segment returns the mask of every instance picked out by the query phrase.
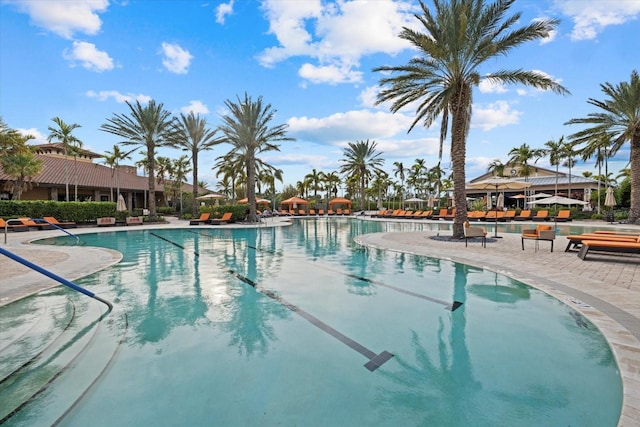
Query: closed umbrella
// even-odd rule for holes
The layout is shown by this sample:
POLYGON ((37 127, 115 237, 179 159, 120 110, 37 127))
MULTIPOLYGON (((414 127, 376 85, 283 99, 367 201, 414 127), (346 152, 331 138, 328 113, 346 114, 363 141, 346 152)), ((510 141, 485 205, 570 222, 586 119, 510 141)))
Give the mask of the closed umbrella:
POLYGON ((497 209, 503 209, 504 207, 504 193, 500 193, 497 199, 496 204, 497 209))
POLYGON ((121 193, 118 197, 116 209, 118 212, 122 212, 127 211, 126 203, 124 198, 122 194, 121 193))
POLYGON ((604 205, 608 207, 613 207, 617 204, 616 201, 613 189, 610 185, 606 191, 606 195, 604 205))

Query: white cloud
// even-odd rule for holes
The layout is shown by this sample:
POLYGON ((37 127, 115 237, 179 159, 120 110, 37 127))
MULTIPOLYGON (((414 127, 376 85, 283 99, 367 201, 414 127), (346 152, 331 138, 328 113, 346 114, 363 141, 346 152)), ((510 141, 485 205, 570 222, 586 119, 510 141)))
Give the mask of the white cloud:
POLYGON ((343 113, 336 113, 330 116, 321 118, 293 117, 288 120, 288 130, 291 135, 297 138, 331 145, 341 142, 365 139, 374 139, 389 138, 399 133, 408 131, 412 118, 402 114, 393 114, 386 112, 374 112, 367 110, 356 110, 343 113))
POLYGON ((316 60, 317 64, 306 63, 299 71, 300 76, 313 83, 352 83, 361 81, 362 73, 353 69, 358 67, 361 56, 381 52, 394 55, 410 47, 409 43, 397 37, 403 26, 413 27, 417 22, 411 13, 416 6, 410 2, 403 1, 377 0, 373 8, 371 3, 363 1, 344 1, 332 3, 323 3, 319 0, 301 2, 273 0, 267 0, 262 4, 270 24, 269 32, 275 35, 280 45, 265 49, 258 57, 260 64, 266 67, 271 67, 281 61, 294 56, 306 56, 316 60))
POLYGON ((307 165, 310 170, 314 168, 322 170, 323 169, 332 168, 336 166, 336 160, 325 155, 290 153, 284 153, 282 154, 269 154, 264 156, 264 161, 275 166, 296 165, 307 165))
POLYGON ((181 108, 181 113, 186 114, 190 114, 188 113, 192 112, 195 114, 208 114, 209 110, 207 106, 202 102, 197 100, 191 100, 189 105, 181 108))
POLYGON ((491 129, 518 123, 522 113, 512 109, 506 101, 499 101, 490 104, 485 108, 475 105, 473 107, 473 112, 471 124, 471 128, 480 128, 485 131, 491 130, 491 129))
POLYGON ((63 58, 71 62, 73 67, 77 61, 85 68, 91 71, 101 72, 114 69, 113 61, 106 52, 98 50, 94 44, 86 42, 74 41, 73 46, 71 50, 65 49, 63 52, 63 58))
POLYGON ((571 36, 571 40, 580 40, 593 39, 608 26, 613 25, 620 25, 636 19, 640 14, 640 1, 636 0, 581 1, 568 0, 557 0, 554 2, 563 14, 570 16, 574 23, 574 27, 571 36))
POLYGON ((71 1, 67 0, 11 0, 7 2, 16 5, 21 12, 28 14, 33 24, 50 31, 62 37, 69 39, 77 32, 83 33, 89 35, 93 35, 98 33, 101 27, 102 22, 97 13, 106 11, 109 4, 108 0, 75 0, 71 1))
POLYGON ((152 98, 149 96, 141 94, 123 94, 119 92, 114 90, 108 91, 101 91, 97 92, 92 90, 86 91, 86 96, 90 98, 95 98, 101 101, 106 101, 112 97, 117 103, 123 103, 127 102, 138 101, 143 104, 148 103, 152 98))
POLYGON ((478 87, 481 93, 503 93, 507 92, 507 90, 502 83, 496 82, 491 80, 487 78, 483 78, 479 83, 478 87))
POLYGON ((47 136, 39 131, 35 128, 23 129, 19 128, 15 130, 23 136, 31 136, 35 138, 29 140, 28 144, 42 144, 47 143, 47 136))
POLYGON ((227 3, 221 3, 216 9, 216 22, 220 24, 224 24, 226 16, 232 14, 233 12, 234 0, 231 0, 227 3))
POLYGON ((177 44, 173 44, 164 42, 162 44, 162 52, 164 56, 162 62, 166 69, 171 72, 177 74, 185 74, 188 72, 188 68, 193 57, 189 52, 181 47, 177 44))

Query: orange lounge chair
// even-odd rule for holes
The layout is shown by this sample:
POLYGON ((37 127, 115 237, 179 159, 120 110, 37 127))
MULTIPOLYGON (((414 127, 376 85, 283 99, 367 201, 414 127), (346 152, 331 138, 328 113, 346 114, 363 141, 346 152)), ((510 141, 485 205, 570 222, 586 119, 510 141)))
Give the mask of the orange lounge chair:
POLYGON ((638 237, 635 242, 628 241, 606 240, 582 240, 582 246, 578 253, 578 257, 585 260, 589 251, 609 252, 620 253, 636 253, 640 254, 640 237, 638 237))
POLYGON ((77 228, 77 224, 74 222, 68 221, 70 222, 60 222, 54 217, 43 217, 44 220, 56 226, 64 229, 71 228, 77 228))
POLYGON ((521 239, 522 241, 522 250, 524 250, 524 240, 527 239, 535 240, 535 250, 537 253, 538 247, 538 243, 542 240, 551 242, 551 252, 553 252, 553 243, 555 239, 555 231, 551 225, 539 225, 534 229, 526 229, 522 231, 521 239))
POLYGON ((303 209, 299 209, 298 211, 298 215, 302 216, 306 216, 307 214, 305 210, 303 209))
POLYGON ((492 211, 488 211, 484 217, 484 220, 487 221, 495 221, 497 217, 496 211, 494 210, 490 210, 492 211))
POLYGON ((309 215, 311 215, 315 216, 316 214, 316 213, 315 209, 309 209, 309 215))
POLYGON ((578 249, 582 244, 583 240, 592 240, 632 242, 636 241, 639 236, 624 235, 620 235, 588 233, 584 233, 579 235, 570 235, 566 236, 568 243, 565 252, 567 252, 573 249, 578 249))
POLYGON ((442 219, 447 220, 453 220, 455 218, 456 210, 457 209, 453 208, 450 213, 449 213, 442 219))
POLYGON ((442 208, 437 215, 433 215, 432 218, 438 220, 445 217, 447 215, 448 211, 448 209, 446 208, 442 208))
POLYGON ((519 221, 523 221, 530 220, 531 218, 531 214, 532 214, 531 210, 522 210, 518 216, 514 217, 514 220, 519 221))
POLYGON ((334 210, 330 209, 328 209, 327 214, 328 215, 334 215, 336 214, 334 210))
POLYGON ((217 225, 226 224, 230 222, 232 222, 232 212, 225 212, 222 216, 221 218, 213 219, 209 220, 209 224, 213 225, 217 225))
POLYGON ((346 215, 351 215, 351 210, 347 208, 346 207, 343 211, 343 214, 346 215))
POLYGON ((563 222, 572 221, 571 215, 571 211, 569 210, 559 210, 558 214, 554 217, 553 218, 554 221, 559 222, 563 222))
POLYGON ((549 221, 548 210, 541 210, 537 212, 536 215, 531 218, 534 221, 549 221))
POLYGON ((0 218, 0 231, 3 231, 6 227, 7 231, 22 232, 30 231, 29 230, 29 228, 21 223, 17 224, 13 224, 7 221, 11 221, 12 220, 5 221, 4 219, 0 218))
POLYGON ((38 230, 50 230, 54 228, 54 227, 47 223, 43 221, 41 222, 37 222, 30 218, 26 217, 21 217, 14 220, 9 220, 13 222, 17 221, 31 229, 31 228, 35 228, 38 230))
POLYGON ((319 209, 318 211, 318 215, 323 215, 325 214, 324 209, 319 209))
POLYGON ((341 208, 337 208, 336 211, 336 215, 343 215, 343 210, 341 208))
POLYGON ((417 218, 422 219, 428 219, 432 218, 433 214, 433 210, 425 210, 427 211, 423 211, 421 215, 417 218))
POLYGON ((210 215, 212 215, 208 212, 204 213, 202 213, 200 217, 197 219, 191 219, 189 225, 197 225, 208 224, 210 220, 210 215))
POLYGON ((501 219, 500 217, 499 220, 500 221, 505 222, 513 220, 516 216, 516 211, 514 210, 508 210, 501 219))

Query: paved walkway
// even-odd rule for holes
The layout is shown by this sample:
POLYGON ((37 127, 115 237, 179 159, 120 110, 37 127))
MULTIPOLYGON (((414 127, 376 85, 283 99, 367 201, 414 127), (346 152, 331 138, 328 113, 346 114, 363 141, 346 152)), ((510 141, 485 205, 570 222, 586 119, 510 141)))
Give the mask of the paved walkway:
MULTIPOLYGON (((479 242, 470 242, 467 248, 463 242, 438 241, 431 238, 437 231, 379 233, 360 236, 355 240, 364 245, 390 250, 448 259, 498 272, 545 291, 579 311, 592 321, 608 339, 617 358, 624 386, 624 401, 620 426, 640 426, 640 256, 590 254, 586 261, 579 260, 575 252, 564 252, 565 240, 562 236, 557 238, 553 254, 549 250, 549 242, 540 242, 540 249, 535 253, 533 241, 525 241, 525 251, 521 249, 520 237, 516 234, 502 233, 500 239, 492 239, 484 249, 479 242)), ((58 230, 19 233, 9 233, 7 243, 0 239, 0 246, 68 279, 73 280, 119 262, 121 255, 117 252, 100 248, 43 246, 28 244, 31 239, 61 235, 58 230), (83 259, 82 263, 73 260, 83 259)), ((0 259, 0 306, 47 287, 56 286, 55 282, 27 269, 14 261, 0 259)), ((167 224, 146 227, 166 228, 187 225, 184 221, 173 219, 167 224)), ((95 228, 72 230, 77 233, 116 230, 124 227, 105 229, 95 228)), ((268 220, 269 225, 284 225, 279 219, 268 220)), ((603 226, 599 223, 590 225, 603 226)))

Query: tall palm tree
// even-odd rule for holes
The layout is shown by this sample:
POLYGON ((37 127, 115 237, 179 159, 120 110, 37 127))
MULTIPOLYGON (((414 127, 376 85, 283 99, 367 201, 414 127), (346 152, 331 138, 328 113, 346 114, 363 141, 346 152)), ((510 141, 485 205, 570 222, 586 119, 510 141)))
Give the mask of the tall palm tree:
POLYGON ((274 118, 276 110, 272 109, 271 104, 264 104, 261 95, 255 102, 245 93, 244 99, 237 98, 237 104, 228 99, 224 102, 230 114, 222 117, 223 124, 218 127, 223 135, 218 141, 231 144, 230 154, 243 160, 245 167, 247 179, 247 196, 249 204, 249 221, 253 223, 256 219, 256 205, 255 186, 256 164, 267 165, 257 155, 270 151, 279 151, 279 146, 271 141, 290 141, 294 139, 285 135, 288 124, 281 124, 271 127, 270 123, 274 118))
POLYGON ((65 201, 69 202, 69 177, 67 157, 74 146, 75 147, 82 147, 82 142, 77 137, 72 134, 74 130, 81 127, 80 125, 75 123, 71 124, 67 124, 60 117, 54 117, 52 120, 58 127, 48 126, 49 134, 47 139, 51 144, 54 140, 63 145, 65 160, 64 166, 65 168, 65 186, 66 192, 65 201))
MULTIPOLYGON (((401 189, 403 189, 404 185, 405 178, 406 178, 405 174, 408 170, 408 169, 404 167, 403 163, 397 161, 393 163, 394 168, 393 172, 395 177, 397 177, 400 179, 401 189)), ((402 199, 402 205, 404 208, 404 197, 405 196, 401 195, 402 199)))
POLYGON ((376 142, 367 140, 365 141, 356 141, 355 143, 349 142, 343 153, 344 158, 340 160, 343 164, 340 169, 341 174, 348 174, 358 177, 360 182, 360 195, 361 209, 365 211, 365 190, 367 179, 371 174, 375 173, 382 172, 381 167, 384 163, 384 159, 381 158, 382 153, 376 151, 376 142))
MULTIPOLYGON (((598 169, 598 175, 594 178, 598 180, 598 194, 600 194, 602 180, 599 178, 602 177, 602 166, 605 165, 605 176, 608 172, 608 156, 611 137, 605 133, 595 136, 588 141, 583 146, 575 151, 581 156, 582 160, 586 161, 592 157, 595 157, 595 165, 598 169)), ((598 197, 597 213, 600 214, 601 210, 600 202, 600 198, 598 197)))
POLYGON ((311 172, 307 174, 304 178, 310 180, 310 188, 312 188, 314 192, 314 198, 317 199, 317 193, 320 188, 322 183, 324 179, 324 174, 322 171, 318 172, 314 167, 311 172))
POLYGON ((563 135, 558 141, 552 139, 546 142, 544 151, 546 156, 549 156, 549 164, 556 167, 555 186, 555 191, 554 195, 557 196, 558 192, 558 184, 559 166, 561 162, 565 143, 563 135))
POLYGON ((332 196, 337 197, 339 188, 342 182, 341 178, 335 170, 326 174, 325 175, 325 181, 327 192, 327 203, 332 196))
POLYGON ((146 148, 146 165, 148 169, 148 206, 151 216, 157 216, 155 188, 155 152, 158 147, 171 146, 176 137, 174 129, 174 120, 170 112, 164 109, 163 103, 156 104, 155 100, 151 100, 145 107, 138 100, 134 105, 127 101, 126 103, 130 110, 130 115, 120 114, 114 114, 112 118, 107 119, 107 123, 102 124, 99 129, 125 139, 119 143, 129 145, 146 148))
POLYGON ((532 148, 527 144, 525 143, 520 146, 512 148, 508 153, 510 157, 508 161, 508 165, 513 166, 519 165, 518 175, 524 177, 527 182, 528 178, 531 174, 533 168, 529 162, 533 160, 535 164, 536 162, 545 155, 544 149, 532 148))
POLYGON ((183 182, 186 182, 186 174, 191 171, 191 163, 189 158, 187 155, 183 155, 178 159, 174 160, 172 169, 173 171, 174 187, 178 193, 180 204, 180 208, 179 212, 182 213, 183 211, 183 192, 182 190, 183 182))
POLYGON ((18 132, 9 128, 2 122, 2 130, 0 133, 2 137, 2 152, 0 155, 0 168, 8 175, 16 179, 12 182, 8 181, 5 188, 10 191, 14 200, 20 200, 23 191, 30 188, 32 179, 36 175, 40 173, 42 169, 42 161, 36 158, 32 147, 27 144, 27 141, 34 138, 32 135, 23 136, 18 132))
POLYGON ((571 199, 571 187, 572 173, 572 169, 576 161, 575 157, 577 153, 575 152, 572 144, 566 142, 562 144, 561 155, 564 160, 563 166, 567 167, 569 171, 568 176, 568 189, 567 196, 571 199))
MULTIPOLYGON (((120 149, 120 145, 114 144, 112 151, 106 151, 103 156, 104 163, 111 168, 111 177, 112 181, 115 173, 116 179, 116 189, 118 195, 120 191, 119 169, 120 161, 131 158, 130 155, 135 149, 126 152, 120 149)), ((110 200, 114 202, 113 187, 113 182, 111 183, 110 200)))
POLYGON ((588 103, 598 108, 598 112, 588 114, 586 118, 578 118, 570 120, 567 124, 582 124, 591 126, 573 134, 568 138, 575 144, 587 143, 604 134, 609 134, 611 138, 609 155, 614 155, 626 142, 630 142, 631 195, 628 222, 633 224, 637 222, 640 215, 640 77, 637 70, 633 70, 629 82, 622 82, 616 85, 607 82, 600 85, 605 96, 604 100, 597 100, 589 97, 588 103))
POLYGON ((220 142, 215 139, 216 130, 207 128, 207 120, 191 112, 187 115, 181 114, 177 122, 177 139, 173 142, 179 147, 190 154, 193 188, 193 194, 192 215, 197 215, 198 209, 198 157, 200 152, 210 150, 220 142))
POLYGON ((242 173, 241 173, 243 166, 241 159, 237 156, 224 155, 217 158, 217 161, 214 165, 212 169, 217 170, 216 175, 217 178, 222 177, 222 179, 230 185, 228 196, 230 197, 233 204, 235 201, 237 182, 241 179, 242 173))
POLYGON ((441 152, 451 117, 451 156, 453 171, 455 205, 459 207, 454 221, 453 234, 455 238, 464 237, 463 223, 466 219, 465 170, 466 142, 470 126, 473 88, 485 79, 493 83, 516 83, 543 89, 550 89, 558 93, 569 93, 566 89, 544 74, 535 71, 515 70, 500 70, 481 77, 480 70, 524 43, 545 38, 558 24, 559 20, 541 19, 516 29, 511 28, 520 22, 521 13, 505 16, 516 0, 503 0, 488 4, 482 0, 434 0, 435 15, 421 0, 420 4, 422 15, 414 15, 424 28, 424 33, 405 27, 399 36, 417 48, 418 54, 411 59, 407 65, 378 67, 374 71, 393 74, 380 80, 380 85, 384 88, 377 96, 377 103, 392 101, 391 111, 395 112, 415 102, 419 102, 416 117, 409 130, 420 122, 427 128, 441 115, 442 121, 440 136, 441 152))

